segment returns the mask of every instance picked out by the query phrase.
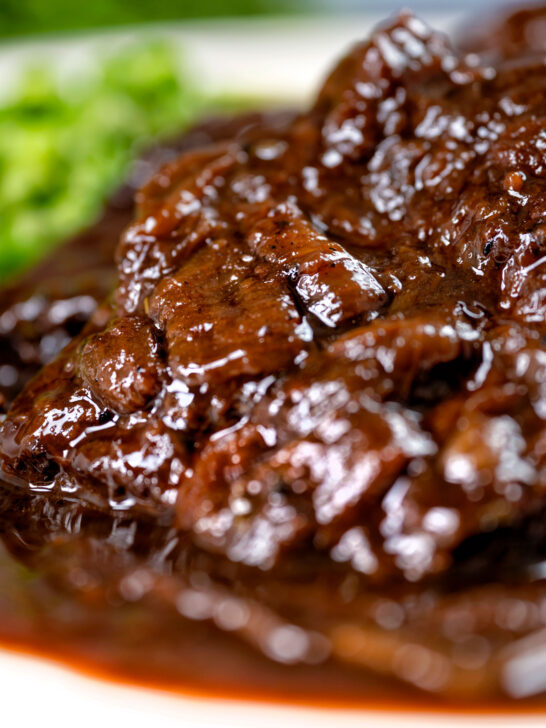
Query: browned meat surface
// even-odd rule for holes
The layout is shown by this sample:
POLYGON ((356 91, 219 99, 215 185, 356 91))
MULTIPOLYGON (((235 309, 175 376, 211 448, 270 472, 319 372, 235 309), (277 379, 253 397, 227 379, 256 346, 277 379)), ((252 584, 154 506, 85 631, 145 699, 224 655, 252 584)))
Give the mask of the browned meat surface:
POLYGON ((93 573, 94 599, 138 603, 150 620, 165 614, 163 638, 176 632, 174 617, 215 624, 280 663, 314 665, 318 683, 340 664, 349 683, 361 669, 452 698, 524 697, 546 690, 544 678, 528 676, 544 640, 546 469, 546 65, 543 53, 520 54, 516 64, 501 54, 485 63, 454 51, 447 40, 409 14, 403 14, 350 51, 329 76, 309 112, 271 124, 255 124, 167 163, 137 195, 137 217, 123 234, 116 253, 118 284, 110 300, 96 311, 85 329, 21 391, 0 428, 0 455, 6 487, 6 542, 29 566, 77 600, 80 590, 67 577, 75 563, 93 573))
POLYGON ((149 150, 134 165, 129 179, 107 203, 104 213, 96 223, 54 251, 41 263, 12 284, 0 290, 0 405, 9 403, 31 377, 45 364, 52 360, 69 341, 80 332, 98 306, 112 291, 116 282, 116 271, 113 258, 122 231, 133 220, 135 191, 161 166, 185 151, 210 144, 224 138, 230 138, 242 131, 259 123, 282 124, 290 117, 289 113, 278 112, 267 114, 244 114, 238 117, 217 118, 202 122, 176 139, 169 140, 149 150))

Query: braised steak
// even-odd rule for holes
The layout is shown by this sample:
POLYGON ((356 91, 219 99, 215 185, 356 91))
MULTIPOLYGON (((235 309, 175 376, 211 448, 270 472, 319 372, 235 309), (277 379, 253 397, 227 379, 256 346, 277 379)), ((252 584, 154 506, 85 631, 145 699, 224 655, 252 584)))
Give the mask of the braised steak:
MULTIPOLYGON (((187 618, 220 620, 213 604, 229 595, 246 600, 246 617, 235 630, 248 643, 282 663, 338 660, 442 694, 484 697, 504 692, 517 697, 546 688, 529 686, 511 658, 525 652, 525 639, 544 628, 544 589, 540 568, 546 547, 543 524, 546 500, 546 65, 541 53, 482 61, 455 51, 446 39, 406 12, 354 47, 330 74, 309 111, 277 124, 252 125, 235 135, 188 152, 165 165, 138 193, 136 220, 124 231, 116 252, 118 282, 114 294, 65 349, 27 385, 9 410, 0 430, 0 454, 4 476, 18 493, 33 500, 32 519, 53 502, 91 518, 135 524, 127 550, 158 586, 155 595, 187 618), (282 617, 306 643, 300 650, 269 641, 282 617), (134 534, 156 528, 163 534, 146 550, 134 534), (505 613, 516 600, 526 614, 516 624, 505 613), (468 637, 473 647, 459 660, 457 651, 468 637)), ((68 516, 50 520, 45 532, 57 534, 68 516)), ((68 540, 86 544, 80 524, 68 540)))

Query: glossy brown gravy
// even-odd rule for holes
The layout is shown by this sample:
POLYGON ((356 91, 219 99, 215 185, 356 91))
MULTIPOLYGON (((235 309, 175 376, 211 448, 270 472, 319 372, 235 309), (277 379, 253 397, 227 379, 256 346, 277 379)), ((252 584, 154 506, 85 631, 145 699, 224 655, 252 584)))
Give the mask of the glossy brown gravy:
POLYGON ((422 695, 395 682, 389 683, 370 675, 363 680, 361 672, 335 666, 322 667, 318 681, 316 668, 298 666, 286 667, 266 659, 253 650, 206 625, 190 623, 183 625, 177 621, 174 641, 166 624, 163 636, 147 624, 145 614, 135 626, 143 630, 138 637, 119 626, 124 610, 113 620, 111 606, 101 613, 93 609, 92 620, 84 613, 79 614, 85 624, 67 628, 54 612, 49 616, 42 600, 30 607, 28 589, 21 594, 21 579, 18 573, 10 583, 3 569, 1 586, 3 594, 11 595, 1 603, 0 642, 4 648, 64 664, 90 677, 132 685, 163 690, 189 697, 277 702, 325 708, 346 707, 393 710, 455 708, 444 701, 423 699, 422 695), (21 618, 20 611, 22 599, 29 610, 25 618, 21 618), (88 630, 91 620, 95 629, 88 630))
POLYGON ((92 678, 155 689, 193 698, 263 701, 317 708, 377 710, 392 712, 439 712, 482 714, 535 714, 544 710, 544 696, 517 702, 498 696, 485 702, 481 698, 463 702, 421 692, 397 680, 387 679, 334 663, 322 664, 318 673, 316 666, 286 666, 269 660, 236 639, 206 623, 164 619, 159 630, 156 620, 162 616, 155 608, 149 611, 142 607, 137 611, 119 603, 81 605, 76 597, 63 594, 40 579, 22 572, 21 566, 3 547, 0 556, 0 643, 2 647, 20 654, 58 662, 92 678))
POLYGON ((545 63, 541 52, 487 62, 455 53, 445 39, 405 13, 352 50, 332 72, 309 112, 239 129, 177 159, 159 171, 138 195, 138 213, 116 249, 118 282, 114 296, 98 307, 85 327, 22 391, 8 410, 0 432, 2 538, 10 558, 2 561, 4 637, 140 681, 224 693, 343 704, 457 705, 541 704, 546 682, 545 507, 546 476, 545 227, 545 63))

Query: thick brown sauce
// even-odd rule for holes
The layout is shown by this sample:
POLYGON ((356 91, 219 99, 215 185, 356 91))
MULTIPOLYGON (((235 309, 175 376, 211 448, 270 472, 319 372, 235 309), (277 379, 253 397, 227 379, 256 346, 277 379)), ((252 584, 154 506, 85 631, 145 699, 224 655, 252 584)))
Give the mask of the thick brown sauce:
POLYGON ((62 287, 69 269, 55 261, 51 278, 38 272, 40 308, 16 305, 33 298, 34 279, 9 292, 2 317, 3 353, 20 378, 5 390, 6 403, 45 360, 53 358, 13 401, 0 431, 0 458, 6 483, 1 489, 0 640, 139 682, 230 695, 347 705, 455 707, 543 705, 546 675, 536 666, 546 652, 546 498, 546 283, 544 277, 546 215, 545 60, 541 50, 506 60, 503 53, 489 65, 457 55, 442 37, 405 14, 352 51, 330 75, 309 113, 235 125, 203 140, 217 143, 187 154, 161 170, 138 196, 137 220, 124 234, 117 251, 118 283, 114 296, 100 303, 113 282, 108 258, 119 229, 131 215, 130 202, 69 248, 74 254, 87 239, 92 260, 107 271, 96 291, 84 287, 85 311, 70 306, 82 297, 62 287))
POLYGON ((405 684, 331 662, 316 666, 286 666, 267 659, 254 650, 207 623, 164 620, 158 629, 157 620, 167 617, 156 609, 136 611, 120 603, 82 607, 79 598, 70 598, 26 573, 22 575, 20 566, 3 547, 0 554, 0 643, 4 649, 61 663, 89 677, 164 691, 192 698, 263 701, 317 708, 377 710, 392 712, 445 712, 467 714, 535 714, 544 710, 543 695, 517 702, 498 696, 485 702, 481 699, 462 701, 423 693, 405 684))

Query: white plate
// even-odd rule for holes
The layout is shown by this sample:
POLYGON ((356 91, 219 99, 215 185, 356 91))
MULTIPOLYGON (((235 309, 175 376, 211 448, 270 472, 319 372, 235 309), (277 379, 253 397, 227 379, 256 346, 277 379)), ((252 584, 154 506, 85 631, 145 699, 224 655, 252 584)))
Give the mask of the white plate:
MULTIPOLYGON (((500 728, 546 727, 546 716, 458 715, 315 709, 257 703, 176 696, 158 691, 124 686, 86 677, 56 663, 1 650, 0 655, 0 708, 3 726, 17 719, 17 726, 95 728, 99 727, 162 728, 307 728, 413 728, 494 726, 500 728)), ((163 35, 179 40, 186 60, 209 90, 242 92, 304 104, 312 95, 324 72, 351 43, 365 36, 380 18, 369 14, 340 19, 304 20, 198 22, 172 26, 156 26, 145 31, 127 31, 59 40, 7 44, 0 51, 0 89, 7 94, 20 69, 30 60, 45 57, 62 72, 88 60, 91 54, 108 51, 142 34, 163 35)), ((460 19, 457 14, 443 14, 425 18, 435 26, 447 31, 460 19)))
POLYGON ((545 716, 451 715, 443 713, 397 713, 373 711, 305 708, 263 703, 182 697, 148 689, 128 687, 87 678, 51 662, 0 651, 0 679, 2 724, 7 725, 6 716, 17 718, 17 724, 23 728, 34 725, 38 728, 114 728, 248 728, 370 728, 490 728, 545 728, 545 716))

